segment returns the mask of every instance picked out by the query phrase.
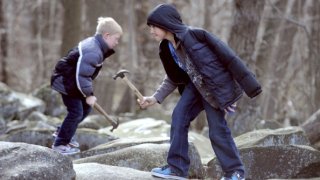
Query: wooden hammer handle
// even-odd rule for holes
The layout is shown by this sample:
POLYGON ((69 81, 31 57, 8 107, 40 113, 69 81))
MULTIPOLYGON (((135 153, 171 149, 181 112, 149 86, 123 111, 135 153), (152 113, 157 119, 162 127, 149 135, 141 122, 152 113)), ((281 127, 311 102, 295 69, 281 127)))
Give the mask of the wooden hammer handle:
POLYGON ((143 96, 135 86, 128 80, 126 76, 125 75, 122 79, 127 83, 129 87, 133 90, 135 94, 140 100, 141 102, 143 100, 143 96))
POLYGON ((101 106, 96 102, 95 104, 94 102, 94 108, 106 118, 106 120, 107 120, 112 124, 113 128, 111 131, 112 131, 112 130, 117 128, 119 124, 119 122, 115 120, 105 112, 101 106))

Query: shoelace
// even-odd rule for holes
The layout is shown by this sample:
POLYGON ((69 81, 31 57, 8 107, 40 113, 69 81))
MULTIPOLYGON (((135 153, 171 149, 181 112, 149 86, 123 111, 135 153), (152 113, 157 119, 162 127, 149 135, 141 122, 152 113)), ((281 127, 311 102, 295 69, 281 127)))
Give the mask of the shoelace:
POLYGON ((164 165, 166 166, 162 166, 161 169, 162 170, 164 170, 168 168, 170 166, 168 165, 164 165))

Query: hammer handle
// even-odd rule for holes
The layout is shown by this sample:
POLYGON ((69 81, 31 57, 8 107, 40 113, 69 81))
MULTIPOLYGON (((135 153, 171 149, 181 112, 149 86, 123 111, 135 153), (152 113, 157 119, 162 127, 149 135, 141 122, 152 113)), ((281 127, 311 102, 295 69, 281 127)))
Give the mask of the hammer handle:
POLYGON ((116 128, 118 126, 118 122, 115 121, 112 117, 108 115, 98 103, 94 103, 94 108, 100 113, 111 123, 114 128, 116 128))
POLYGON ((142 101, 143 100, 143 96, 135 86, 128 80, 126 76, 125 76, 122 78, 134 92, 138 98, 142 101))

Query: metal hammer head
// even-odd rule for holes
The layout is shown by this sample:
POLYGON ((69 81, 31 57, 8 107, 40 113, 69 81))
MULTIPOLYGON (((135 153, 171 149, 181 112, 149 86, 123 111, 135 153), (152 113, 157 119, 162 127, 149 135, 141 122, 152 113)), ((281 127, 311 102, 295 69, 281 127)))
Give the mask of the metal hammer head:
POLYGON ((125 74, 125 73, 129 73, 129 71, 124 69, 119 71, 113 76, 114 81, 115 79, 116 81, 117 77, 124 78, 125 74))
POLYGON ((112 127, 113 126, 111 130, 109 131, 113 132, 113 130, 118 128, 119 124, 119 120, 120 119, 116 118, 114 119, 115 123, 112 123, 112 127))

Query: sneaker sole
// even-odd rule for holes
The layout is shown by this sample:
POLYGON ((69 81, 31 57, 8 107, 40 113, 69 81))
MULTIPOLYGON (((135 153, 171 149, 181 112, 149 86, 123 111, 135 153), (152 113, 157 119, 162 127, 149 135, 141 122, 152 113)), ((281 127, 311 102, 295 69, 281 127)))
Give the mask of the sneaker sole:
POLYGON ((80 149, 76 150, 78 151, 70 152, 62 152, 56 149, 51 148, 52 150, 59 153, 63 155, 73 155, 79 153, 80 153, 80 149))
POLYGON ((67 144, 75 148, 79 148, 81 146, 74 144, 71 143, 67 144))
POLYGON ((176 176, 170 175, 166 175, 154 172, 151 172, 152 176, 163 178, 167 178, 179 180, 187 180, 187 178, 176 176))
POLYGON ((80 150, 75 152, 71 152, 65 153, 67 152, 63 152, 55 151, 63 155, 72 155, 76 154, 80 152, 80 150))
MULTIPOLYGON (((71 143, 67 144, 73 147, 78 148, 80 147, 80 145, 71 143)), ((57 136, 57 135, 52 134, 53 140, 54 141, 57 136)))

